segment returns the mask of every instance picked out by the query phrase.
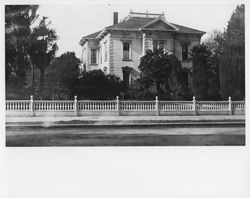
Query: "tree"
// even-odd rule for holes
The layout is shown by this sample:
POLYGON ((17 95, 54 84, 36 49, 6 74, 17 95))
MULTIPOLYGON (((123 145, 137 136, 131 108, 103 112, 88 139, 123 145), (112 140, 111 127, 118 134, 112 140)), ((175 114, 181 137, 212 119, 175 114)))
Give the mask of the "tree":
POLYGON ((45 95, 44 93, 43 97, 51 99, 72 99, 72 92, 75 81, 77 81, 79 76, 79 70, 80 60, 76 57, 74 52, 66 52, 59 57, 55 58, 47 68, 45 72, 45 80, 44 87, 47 89, 44 89, 45 95))
MULTIPOLYGON (((44 80, 44 76, 45 68, 49 65, 51 61, 55 56, 55 54, 58 49, 58 47, 56 41, 58 37, 56 34, 55 30, 49 27, 49 26, 51 22, 47 22, 47 17, 43 17, 38 26, 33 29, 31 37, 31 42, 30 53, 31 59, 33 64, 39 68, 40 72, 40 83, 41 89, 43 88, 44 80)), ((33 80, 33 85, 34 83, 34 78, 33 80)))
POLYGON ((199 101, 200 100, 208 100, 209 79, 209 72, 211 53, 206 45, 202 44, 203 45, 198 45, 194 46, 191 50, 193 66, 192 69, 192 83, 193 93, 199 101))
POLYGON ((245 98, 245 22, 244 9, 245 11, 244 5, 238 5, 232 15, 230 20, 229 20, 227 28, 224 34, 224 42, 220 59, 220 78, 221 94, 223 99, 227 99, 230 95, 234 100, 241 100, 245 98))
POLYGON ((6 82, 8 86, 9 80, 14 77, 13 82, 18 82, 22 85, 25 85, 26 82, 27 72, 29 72, 31 66, 29 56, 30 40, 31 30, 31 26, 38 17, 37 13, 38 5, 6 5, 5 8, 5 47, 6 51, 5 55, 6 59, 5 67, 6 73, 6 82))
POLYGON ((220 73, 219 71, 220 57, 222 53, 222 49, 224 42, 224 33, 218 30, 214 30, 203 42, 210 54, 208 61, 211 63, 208 66, 208 74, 207 72, 209 87, 207 91, 207 100, 221 100, 220 81, 220 73))
POLYGON ((161 50, 154 51, 148 50, 145 56, 142 57, 139 67, 140 71, 141 71, 140 76, 141 79, 140 82, 147 83, 141 86, 145 89, 152 89, 152 85, 155 89, 154 94, 161 98, 168 99, 184 99, 187 97, 188 87, 188 83, 184 77, 186 75, 183 69, 179 60, 172 54, 168 54, 161 50))
POLYGON ((221 55, 222 51, 222 49, 224 42, 224 33, 219 30, 213 30, 212 32, 208 33, 208 37, 203 41, 203 44, 205 44, 211 52, 213 55, 217 55, 217 56, 221 55))

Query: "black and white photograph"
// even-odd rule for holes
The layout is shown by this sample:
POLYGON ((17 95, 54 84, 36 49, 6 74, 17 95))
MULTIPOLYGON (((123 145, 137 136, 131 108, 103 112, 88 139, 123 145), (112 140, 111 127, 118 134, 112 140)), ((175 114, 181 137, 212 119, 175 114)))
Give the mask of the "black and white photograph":
POLYGON ((132 5, 119 6, 103 5, 68 6, 58 5, 5 5, 5 45, 6 121, 6 146, 192 146, 245 145, 245 4, 198 5, 170 5, 166 7, 159 5, 144 6, 132 5), (203 14, 200 18, 189 16, 192 10, 203 14), (176 10, 182 10, 181 16, 176 10), (85 10, 80 15, 80 10, 85 10), (74 15, 75 20, 71 20, 74 15))
POLYGON ((0 5, 2 20, 0 41, 2 49, 0 54, 3 67, 1 71, 1 99, 0 162, 0 198, 250 198, 250 162, 248 108, 249 89, 248 68, 244 66, 249 63, 249 5, 247 1, 231 0, 194 0, 190 1, 176 0, 54 0, 3 0, 0 5))

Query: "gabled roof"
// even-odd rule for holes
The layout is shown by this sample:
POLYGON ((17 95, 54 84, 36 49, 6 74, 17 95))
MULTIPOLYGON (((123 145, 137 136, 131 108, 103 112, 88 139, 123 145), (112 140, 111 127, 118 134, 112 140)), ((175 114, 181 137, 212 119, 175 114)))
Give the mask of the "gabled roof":
MULTIPOLYGON (((119 23, 114 25, 109 26, 105 28, 101 31, 96 32, 92 34, 82 37, 80 44, 81 45, 88 39, 96 39, 104 33, 102 32, 106 32, 106 30, 125 30, 130 31, 128 30, 134 31, 138 31, 150 29, 151 30, 152 26, 157 31, 157 27, 152 25, 160 22, 165 24, 166 25, 165 30, 168 31, 175 31, 178 33, 197 34, 201 34, 199 35, 205 34, 205 32, 191 28, 176 24, 169 22, 167 22, 164 18, 158 17, 160 18, 140 17, 128 17, 130 18, 126 19, 119 23)), ((163 25, 161 28, 159 25, 158 30, 163 30, 163 25)))
POLYGON ((161 18, 157 18, 148 22, 148 23, 144 25, 139 29, 142 30, 153 29, 174 31, 178 31, 179 29, 170 23, 160 17, 161 18))
POLYGON ((86 40, 91 39, 96 39, 96 37, 102 32, 100 31, 93 33, 83 37, 82 38, 79 43, 80 43, 81 46, 86 40))

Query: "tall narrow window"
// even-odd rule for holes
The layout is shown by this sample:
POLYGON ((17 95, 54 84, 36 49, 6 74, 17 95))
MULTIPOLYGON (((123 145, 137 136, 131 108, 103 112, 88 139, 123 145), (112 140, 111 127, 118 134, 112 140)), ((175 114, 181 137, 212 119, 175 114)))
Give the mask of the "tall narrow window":
POLYGON ((97 62, 97 50, 95 49, 91 49, 91 64, 96 64, 97 62))
POLYGON ((123 60, 130 60, 131 59, 130 52, 130 42, 123 42, 123 60))
POLYGON ((159 42, 159 50, 164 50, 164 42, 159 42))
POLYGON ((158 48, 158 42, 157 41, 153 41, 153 51, 156 51, 158 48))
POLYGON ((108 61, 107 60, 107 43, 108 42, 104 43, 104 54, 105 52, 104 57, 104 62, 108 61))
POLYGON ((99 53, 100 51, 99 56, 100 64, 102 64, 102 48, 100 47, 99 53))
POLYGON ((183 43, 182 46, 182 60, 184 60, 184 61, 188 60, 188 44, 187 43, 183 43))

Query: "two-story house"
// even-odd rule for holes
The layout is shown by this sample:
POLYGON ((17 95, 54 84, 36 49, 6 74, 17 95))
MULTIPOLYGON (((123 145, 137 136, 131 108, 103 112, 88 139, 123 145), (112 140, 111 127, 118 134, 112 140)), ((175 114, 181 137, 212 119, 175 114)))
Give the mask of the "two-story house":
MULTIPOLYGON (((140 13, 136 13, 131 11, 128 16, 119 23, 118 22, 118 13, 114 11, 113 25, 107 27, 102 30, 86 36, 82 37, 80 44, 82 47, 82 55, 81 59, 82 63, 82 70, 90 71, 91 70, 100 69, 107 74, 114 74, 124 80, 129 81, 133 78, 135 78, 139 75, 138 67, 140 63, 140 59, 148 49, 153 50, 161 48, 170 53, 172 53, 181 61, 183 68, 191 69, 192 63, 189 58, 189 53, 192 46, 200 43, 201 37, 205 32, 186 27, 169 22, 165 18, 164 14, 140 13)), ((191 78, 187 72, 188 78, 191 78)))

